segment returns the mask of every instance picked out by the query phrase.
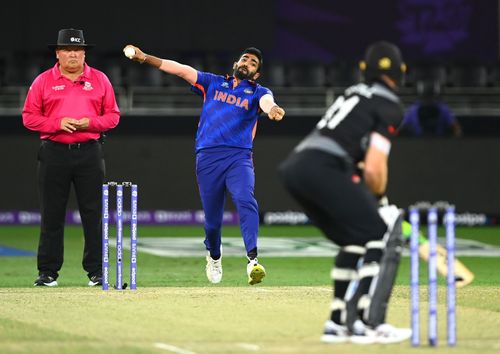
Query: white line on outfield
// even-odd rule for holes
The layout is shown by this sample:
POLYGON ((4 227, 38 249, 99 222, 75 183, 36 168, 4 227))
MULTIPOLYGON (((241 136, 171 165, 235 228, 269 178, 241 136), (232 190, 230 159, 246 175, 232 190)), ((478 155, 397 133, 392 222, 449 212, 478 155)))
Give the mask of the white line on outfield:
POLYGON ((174 353, 183 354, 195 354, 197 353, 187 350, 171 345, 164 343, 156 342, 158 343, 154 343, 154 346, 157 348, 169 351, 174 353))
MULTIPOLYGON (((295 237, 291 238, 283 237, 267 237, 259 236, 259 258, 272 257, 334 257, 338 251, 338 247, 324 237, 295 237)), ((158 256, 171 257, 206 257, 206 251, 203 245, 203 237, 140 237, 138 251, 158 256)), ((456 256, 500 257, 500 247, 483 243, 473 240, 456 238, 456 256)), ((246 253, 245 248, 241 237, 225 237, 223 241, 224 252, 224 256, 236 256, 240 257, 246 253)), ((130 249, 130 243, 128 239, 123 239, 123 247, 128 250, 130 249)), ((109 244, 114 247, 117 244, 113 238, 109 244)), ((444 238, 440 237, 438 241, 444 246, 444 238)), ((409 251, 404 249, 403 255, 408 257, 409 251)))
POLYGON ((237 346, 243 349, 251 351, 258 351, 260 350, 260 346, 254 344, 246 343, 237 343, 237 346))

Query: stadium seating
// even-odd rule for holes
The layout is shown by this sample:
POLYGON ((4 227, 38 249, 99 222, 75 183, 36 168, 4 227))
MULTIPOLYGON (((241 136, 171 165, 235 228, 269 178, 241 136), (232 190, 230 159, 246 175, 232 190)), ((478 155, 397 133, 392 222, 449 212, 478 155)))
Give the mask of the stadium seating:
MULTIPOLYGON (((288 115, 318 115, 349 85, 359 80, 360 73, 356 62, 344 60, 337 60, 327 63, 312 60, 290 61, 271 58, 264 63, 260 83, 271 88, 280 102, 286 107, 288 115)), ((89 64, 105 72, 115 88, 122 113, 145 114, 183 115, 196 114, 199 110, 199 100, 194 95, 190 95, 184 80, 164 73, 150 66, 130 62, 120 54, 104 54, 95 52, 88 58, 89 64)), ((400 92, 404 105, 414 102, 417 96, 417 82, 424 80, 436 81, 442 89, 442 99, 447 102, 457 115, 473 116, 477 115, 500 116, 500 63, 456 62, 409 62, 405 83, 400 92)), ((19 114, 29 85, 40 72, 51 67, 55 61, 53 54, 48 52, 34 53, 15 53, 0 51, 0 115, 19 114)), ((172 57, 197 69, 222 74, 230 73, 234 58, 224 53, 161 53, 160 56, 172 57)))

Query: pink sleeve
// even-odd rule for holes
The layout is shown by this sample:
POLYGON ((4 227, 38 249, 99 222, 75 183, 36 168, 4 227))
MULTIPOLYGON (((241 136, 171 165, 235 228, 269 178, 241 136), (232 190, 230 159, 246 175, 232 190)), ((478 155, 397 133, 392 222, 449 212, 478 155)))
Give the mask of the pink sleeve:
POLYGON ((111 129, 117 126, 119 122, 120 116, 120 112, 116 100, 114 90, 109 80, 106 75, 102 74, 101 79, 102 83, 104 86, 104 95, 102 104, 101 115, 90 119, 88 131, 103 132, 111 129))
POLYGON ((50 117, 44 116, 42 111, 43 101, 42 91, 43 89, 43 78, 39 75, 34 81, 28 91, 22 113, 23 123, 26 128, 35 131, 49 133, 54 133, 60 130, 60 123, 62 118, 51 119, 50 117))

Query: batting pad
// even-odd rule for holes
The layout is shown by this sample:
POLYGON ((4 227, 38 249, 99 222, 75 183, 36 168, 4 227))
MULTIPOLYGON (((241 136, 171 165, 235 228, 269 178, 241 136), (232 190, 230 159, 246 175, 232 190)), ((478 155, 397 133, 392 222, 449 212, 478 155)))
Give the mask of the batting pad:
POLYGON ((385 323, 388 303, 397 273, 403 248, 403 238, 402 231, 403 213, 393 205, 389 207, 394 207, 386 215, 388 223, 388 230, 384 238, 386 245, 384 253, 380 262, 380 270, 378 276, 374 278, 370 292, 370 303, 367 311, 364 311, 363 320, 371 326, 375 327, 380 324, 385 323), (395 214, 394 208, 398 212, 395 214))

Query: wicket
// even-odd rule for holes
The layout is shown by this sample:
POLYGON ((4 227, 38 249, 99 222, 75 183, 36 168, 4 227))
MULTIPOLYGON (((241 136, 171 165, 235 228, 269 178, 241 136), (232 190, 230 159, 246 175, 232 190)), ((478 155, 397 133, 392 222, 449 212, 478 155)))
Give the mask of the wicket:
POLYGON ((123 254, 123 187, 130 187, 131 191, 131 196, 130 237, 130 290, 136 290, 137 264, 137 210, 138 190, 137 185, 130 182, 124 182, 120 183, 114 182, 108 182, 102 185, 102 273, 103 277, 102 282, 102 290, 109 290, 109 187, 116 187, 116 282, 114 288, 118 290, 122 290, 126 289, 127 284, 123 282, 123 276, 122 272, 123 264, 122 260, 123 254))
MULTIPOLYGON (((428 327, 428 340, 430 346, 436 346, 438 333, 438 319, 437 321, 438 310, 437 305, 438 301, 437 297, 438 293, 437 280, 438 245, 437 240, 438 218, 438 211, 436 207, 430 207, 427 211, 427 219, 429 250, 428 269, 428 304, 429 308, 428 327)), ((447 274, 447 340, 448 346, 456 346, 456 305, 455 301, 456 295, 456 289, 454 269, 455 251, 455 210, 453 206, 447 206, 442 220, 446 230, 447 274)), ((412 336, 411 340, 412 346, 416 347, 420 345, 419 289, 419 248, 418 241, 419 237, 420 211, 415 207, 410 207, 409 216, 412 228, 412 232, 410 240, 410 274, 411 320, 412 336)))

